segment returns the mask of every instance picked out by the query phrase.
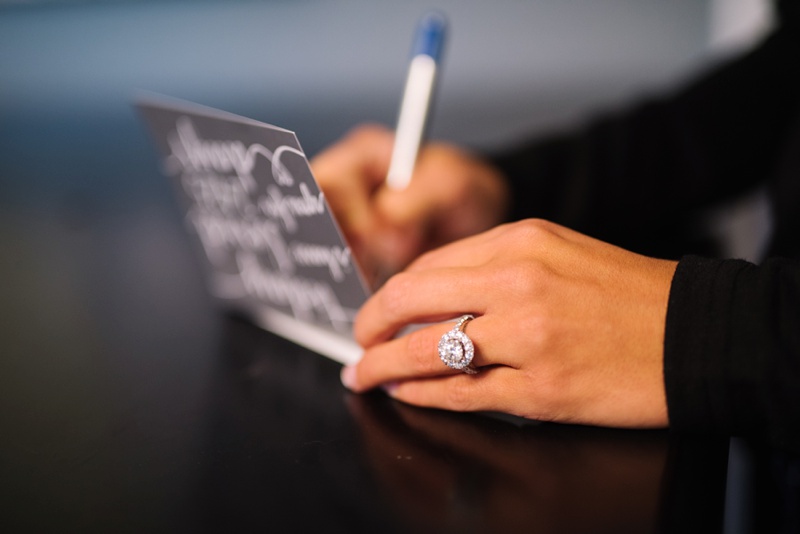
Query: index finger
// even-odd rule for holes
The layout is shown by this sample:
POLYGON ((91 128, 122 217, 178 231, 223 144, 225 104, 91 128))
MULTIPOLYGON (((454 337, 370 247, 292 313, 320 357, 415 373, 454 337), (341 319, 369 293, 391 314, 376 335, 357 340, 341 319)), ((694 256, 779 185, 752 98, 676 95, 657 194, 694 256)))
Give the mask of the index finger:
POLYGON ((368 222, 371 198, 376 188, 380 186, 387 170, 393 136, 389 131, 377 126, 361 126, 311 160, 311 167, 315 177, 340 222, 345 229, 359 229, 368 222))

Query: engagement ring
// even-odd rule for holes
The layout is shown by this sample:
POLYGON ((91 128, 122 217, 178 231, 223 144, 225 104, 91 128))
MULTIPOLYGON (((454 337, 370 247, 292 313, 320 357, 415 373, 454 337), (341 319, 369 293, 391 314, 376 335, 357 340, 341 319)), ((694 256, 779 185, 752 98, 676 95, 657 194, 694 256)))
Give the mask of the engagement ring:
POLYGON ((453 329, 443 335, 440 340, 438 346, 438 352, 441 359, 444 364, 453 369, 460 370, 468 374, 475 374, 479 371, 470 365, 474 357, 474 346, 471 340, 464 332, 467 323, 475 318, 471 315, 467 314, 458 319, 453 329))

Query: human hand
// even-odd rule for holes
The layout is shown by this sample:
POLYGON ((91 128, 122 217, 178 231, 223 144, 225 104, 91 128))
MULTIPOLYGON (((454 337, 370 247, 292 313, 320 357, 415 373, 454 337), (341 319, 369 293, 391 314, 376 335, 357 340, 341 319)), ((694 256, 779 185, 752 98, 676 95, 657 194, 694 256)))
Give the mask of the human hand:
POLYGON ((364 305, 355 322, 355 336, 365 351, 359 364, 343 369, 342 382, 356 392, 382 385, 395 398, 412 404, 464 411, 498 411, 533 419, 621 427, 661 427, 668 423, 663 376, 663 342, 668 296, 676 262, 646 258, 545 221, 528 220, 503 226, 451 244, 423 255, 403 272, 393 277, 364 305), (475 345, 474 365, 482 369, 473 376, 449 369, 438 359, 437 341, 453 324, 433 324, 393 340, 393 336, 406 325, 447 320, 468 313, 476 317, 464 329, 475 345))
POLYGON ((312 170, 366 275, 374 279, 377 273, 395 273, 423 252, 444 244, 491 228, 503 220, 508 205, 508 194, 504 178, 491 166, 462 150, 442 143, 432 143, 423 147, 419 155, 414 175, 408 187, 403 190, 392 190, 384 185, 395 135, 388 129, 375 125, 365 125, 355 129, 340 141, 318 155, 311 162, 312 170))

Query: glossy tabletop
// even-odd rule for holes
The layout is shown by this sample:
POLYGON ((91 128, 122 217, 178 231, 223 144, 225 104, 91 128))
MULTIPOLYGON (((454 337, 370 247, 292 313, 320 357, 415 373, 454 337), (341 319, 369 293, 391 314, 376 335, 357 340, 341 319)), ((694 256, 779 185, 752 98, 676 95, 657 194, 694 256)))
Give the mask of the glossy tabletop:
MULTIPOLYGON (((729 439, 678 435, 663 431, 627 431, 513 421, 482 414, 459 414, 408 407, 377 393, 353 396, 339 384, 339 365, 223 312, 206 293, 198 260, 167 189, 154 188, 150 197, 109 204, 81 190, 69 190, 45 199, 6 201, 0 213, 0 341, 0 450, 1 532, 202 532, 206 531, 313 532, 748 532, 766 519, 792 524, 793 478, 780 479, 775 499, 764 499, 764 488, 775 488, 775 458, 758 464, 748 446, 729 448, 729 439)), ((788 468, 778 465, 779 480, 788 468)))

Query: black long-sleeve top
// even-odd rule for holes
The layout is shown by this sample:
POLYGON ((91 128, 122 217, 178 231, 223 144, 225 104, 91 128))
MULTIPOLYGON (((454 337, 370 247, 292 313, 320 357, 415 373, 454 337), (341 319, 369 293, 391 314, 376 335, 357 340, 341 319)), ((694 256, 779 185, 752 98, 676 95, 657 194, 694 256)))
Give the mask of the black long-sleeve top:
POLYGON ((800 9, 787 0, 779 3, 781 26, 753 52, 706 75, 670 98, 648 102, 629 112, 598 121, 579 134, 528 143, 493 160, 509 178, 514 188, 512 218, 543 217, 637 252, 680 259, 669 297, 664 346, 664 376, 671 429, 756 436, 780 448, 800 451, 800 82, 795 72, 800 66, 800 9), (707 207, 759 187, 767 188, 773 215, 773 231, 767 260, 758 265, 735 259, 713 259, 689 254, 703 249, 696 237, 697 215, 707 207))

